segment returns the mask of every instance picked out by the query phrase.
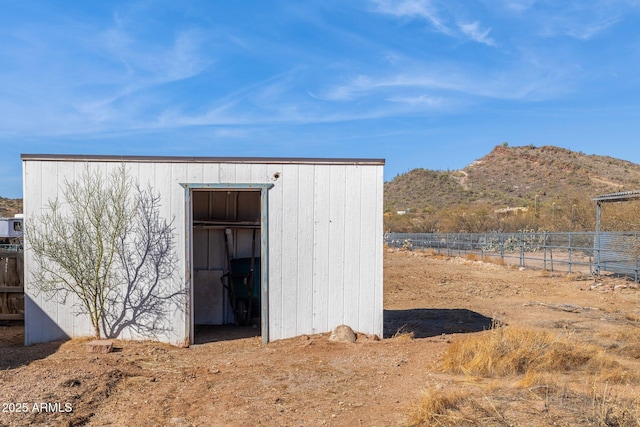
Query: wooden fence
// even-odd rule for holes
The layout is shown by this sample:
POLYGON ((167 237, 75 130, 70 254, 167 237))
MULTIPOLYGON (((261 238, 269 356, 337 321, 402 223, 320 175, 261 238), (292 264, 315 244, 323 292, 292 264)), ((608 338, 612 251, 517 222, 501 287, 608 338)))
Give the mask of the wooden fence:
POLYGON ((24 320, 24 278, 23 255, 22 251, 5 251, 0 248, 0 320, 24 320))

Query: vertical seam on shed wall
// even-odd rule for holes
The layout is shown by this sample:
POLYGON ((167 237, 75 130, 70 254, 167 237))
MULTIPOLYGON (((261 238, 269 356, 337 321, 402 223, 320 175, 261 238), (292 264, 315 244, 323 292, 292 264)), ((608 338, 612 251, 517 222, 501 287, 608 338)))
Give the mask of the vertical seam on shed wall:
POLYGON ((269 301, 269 240, 268 229, 269 225, 268 192, 269 188, 262 188, 260 194, 260 204, 261 226, 260 230, 261 236, 260 246, 261 256, 261 305, 260 310, 261 316, 261 331, 262 341, 265 343, 269 341, 270 328, 269 301))
POLYGON ((363 167, 358 167, 359 173, 359 185, 360 189, 358 206, 359 214, 359 225, 358 244, 357 246, 359 249, 357 274, 358 278, 357 294, 358 306, 358 330, 363 330, 363 305, 361 299, 363 296, 363 290, 364 282, 362 279, 362 272, 363 256, 367 255, 363 252, 363 245, 366 240, 363 237, 363 222, 364 224, 363 217, 366 213, 363 208, 363 202, 365 187, 363 182, 364 178, 363 167))
POLYGON ((374 214, 375 234, 376 237, 374 241, 375 249, 373 253, 375 259, 372 265, 374 269, 374 285, 372 306, 373 310, 371 319, 372 333, 378 334, 382 339, 382 334, 379 333, 378 326, 378 321, 381 314, 378 313, 379 304, 377 299, 381 298, 380 291, 382 287, 382 269, 380 265, 381 256, 383 249, 383 226, 381 222, 383 215, 383 207, 381 201, 381 191, 380 187, 381 175, 381 168, 376 166, 374 175, 376 192, 375 197, 375 210, 374 214))
POLYGON ((317 190, 316 192, 317 183, 316 166, 313 167, 312 182, 312 213, 311 217, 312 225, 312 241, 311 256, 312 260, 311 273, 311 282, 312 292, 311 299, 312 303, 311 328, 311 332, 315 333, 315 327, 318 317, 318 311, 319 307, 316 307, 317 300, 318 284, 316 269, 317 265, 316 257, 318 240, 317 231, 319 231, 317 221, 317 216, 318 212, 317 205, 317 190))
MULTIPOLYGON (((345 319, 346 295, 346 285, 347 281, 345 276, 346 274, 346 264, 343 259, 342 277, 340 289, 341 289, 342 299, 340 319, 340 324, 345 324, 345 319)), ((346 257, 347 252, 347 239, 345 238, 347 230, 347 218, 348 212, 345 212, 342 227, 343 225, 342 236, 343 236, 342 243, 343 248, 342 251, 343 256, 346 257)), ((344 179, 342 185, 343 199, 346 205, 348 201, 347 198, 347 171, 344 167, 344 179)))

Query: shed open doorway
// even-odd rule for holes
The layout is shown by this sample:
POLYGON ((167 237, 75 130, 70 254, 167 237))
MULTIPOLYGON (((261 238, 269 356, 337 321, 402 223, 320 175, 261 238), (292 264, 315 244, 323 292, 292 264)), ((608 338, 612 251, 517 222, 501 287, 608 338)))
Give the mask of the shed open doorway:
POLYGON ((186 184, 190 218, 188 222, 188 267, 190 271, 190 343, 199 343, 256 336, 266 337, 262 298, 266 295, 266 224, 266 187, 252 185, 186 184))

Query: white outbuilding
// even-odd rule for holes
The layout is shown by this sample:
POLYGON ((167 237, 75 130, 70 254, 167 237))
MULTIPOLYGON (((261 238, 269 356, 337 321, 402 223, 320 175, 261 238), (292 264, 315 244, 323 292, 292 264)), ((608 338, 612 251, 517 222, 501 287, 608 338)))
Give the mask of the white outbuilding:
MULTIPOLYGON (((158 319, 141 334, 133 321, 122 321, 117 338, 130 339, 151 339, 183 346, 193 344, 200 325, 253 324, 265 342, 307 334, 326 333, 342 323, 361 333, 383 335, 383 159, 161 157, 129 156, 23 154, 23 194, 25 227, 35 226, 53 199, 62 197, 63 183, 74 182, 86 169, 107 175, 122 164, 140 186, 152 189, 160 198, 160 215, 172 224, 172 237, 175 265, 169 277, 162 278, 161 288, 185 298, 169 300, 158 319)), ((34 258, 26 233, 24 252, 25 276, 25 344, 93 335, 89 317, 78 312, 78 299, 70 296, 64 303, 37 291, 34 258)))

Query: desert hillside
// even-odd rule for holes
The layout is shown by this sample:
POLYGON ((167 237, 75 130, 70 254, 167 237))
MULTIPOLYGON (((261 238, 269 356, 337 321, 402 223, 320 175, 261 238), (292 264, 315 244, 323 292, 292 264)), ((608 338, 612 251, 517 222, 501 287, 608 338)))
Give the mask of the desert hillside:
MULTIPOLYGON (((459 171, 439 171, 416 169, 398 176, 385 184, 385 230, 390 231, 427 232, 431 231, 454 232, 517 231, 523 228, 556 231, 593 231, 596 205, 590 199, 601 194, 640 189, 640 165, 628 161, 605 156, 591 155, 551 146, 530 146, 512 147, 504 144, 495 147, 491 152, 459 171), (517 218, 513 215, 506 217, 504 213, 523 213, 517 218), (399 218, 397 211, 408 213, 399 218)), ((639 226, 633 222, 637 212, 633 210, 618 215, 628 217, 629 221, 617 217, 615 228, 629 229, 639 226)))
POLYGON ((12 199, 0 197, 0 217, 12 217, 16 214, 22 212, 22 199, 12 199))
POLYGON ((536 147, 532 146, 513 147, 500 145, 495 147, 491 152, 459 171, 439 171, 416 169, 398 176, 385 184, 385 207, 387 211, 409 210, 436 210, 464 204, 487 204, 498 208, 533 205, 537 195, 539 203, 569 195, 581 195, 588 198, 605 193, 640 189, 640 165, 627 161, 606 156, 590 155, 551 146, 536 147))

